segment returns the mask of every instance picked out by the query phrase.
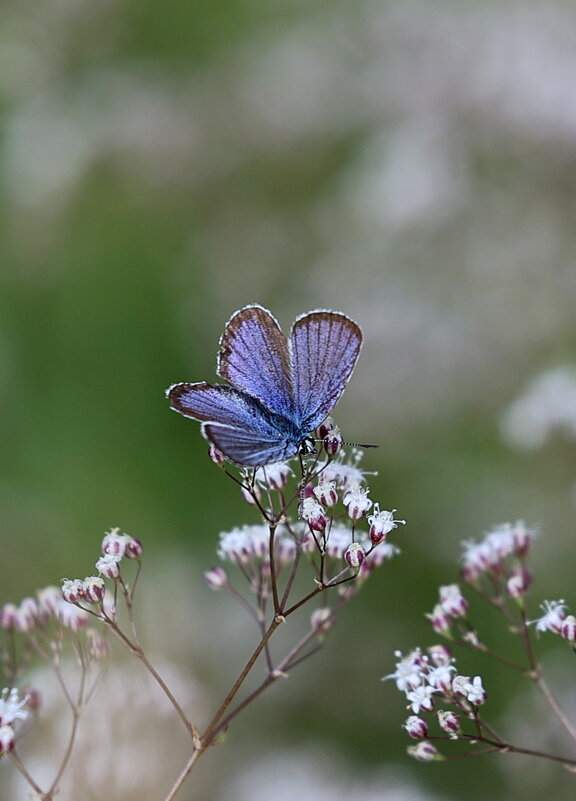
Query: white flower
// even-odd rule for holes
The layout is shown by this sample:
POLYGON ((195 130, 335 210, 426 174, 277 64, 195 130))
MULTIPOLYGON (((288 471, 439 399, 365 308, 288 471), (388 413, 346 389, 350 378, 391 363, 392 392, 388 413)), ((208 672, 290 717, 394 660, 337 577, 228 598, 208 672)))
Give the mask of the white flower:
POLYGON ((567 607, 563 599, 556 601, 545 601, 541 606, 545 613, 542 617, 530 622, 530 624, 535 624, 538 632, 551 631, 554 633, 560 633, 563 621, 566 617, 565 611, 567 607))
POLYGON ((481 705, 486 701, 487 695, 482 684, 482 680, 480 676, 475 676, 473 680, 465 685, 466 697, 469 702, 476 705, 481 705))
POLYGON ((395 653, 395 657, 401 657, 397 663, 395 672, 385 676, 381 680, 395 679, 397 688, 402 692, 413 689, 421 685, 425 680, 425 675, 428 665, 426 657, 422 655, 420 649, 415 649, 403 658, 400 651, 395 653))
POLYGON ((27 702, 27 695, 20 699, 18 688, 7 689, 6 687, 2 692, 0 698, 0 725, 7 725, 12 724, 16 719, 25 720, 28 716, 28 712, 22 708, 27 702))
POLYGON ((406 697, 410 704, 413 712, 417 715, 421 708, 426 711, 430 711, 433 709, 434 703, 432 695, 438 691, 437 689, 429 685, 421 685, 406 693, 406 697))

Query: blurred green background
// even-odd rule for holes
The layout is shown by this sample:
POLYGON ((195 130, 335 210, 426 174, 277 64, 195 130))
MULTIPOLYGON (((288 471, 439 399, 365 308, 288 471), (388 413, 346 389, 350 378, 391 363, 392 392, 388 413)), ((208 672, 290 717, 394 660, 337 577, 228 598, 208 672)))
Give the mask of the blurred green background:
MULTIPOLYGON (((403 698, 378 677, 393 670, 393 650, 434 642, 422 614, 434 605, 437 585, 455 581, 459 543, 504 520, 523 518, 543 531, 535 547, 535 600, 563 597, 573 601, 576 405, 573 393, 576 338, 576 6, 573 2, 385 1, 287 2, 148 0, 46 0, 3 4, 0 32, 1 173, 0 300, 0 488, 2 555, 1 602, 17 601, 40 586, 91 573, 103 531, 116 524, 145 543, 149 641, 201 682, 209 716, 246 654, 248 629, 228 603, 203 587, 202 571, 213 564, 218 532, 256 519, 210 462, 196 425, 169 412, 163 391, 172 381, 213 379, 218 338, 233 311, 254 300, 270 308, 286 329, 297 314, 318 307, 343 310, 363 326, 366 347, 336 416, 346 439, 382 443, 364 456, 365 469, 377 469, 371 496, 409 521, 397 535, 404 555, 377 575, 346 613, 321 654, 248 712, 181 799, 331 798, 449 799, 575 797, 570 775, 511 756, 424 767, 405 757, 403 698), (564 382, 549 381, 550 370, 559 370, 564 382)), ((483 672, 495 713, 523 745, 542 745, 556 730, 506 673, 468 658, 467 672, 483 672)), ((573 663, 556 643, 542 638, 564 705, 576 707, 568 678, 573 663)), ((87 799, 143 797, 136 790, 93 783, 87 799)), ((97 758, 103 766, 126 746, 118 740, 97 758)), ((486 619, 486 636, 507 645, 505 637, 486 619)))

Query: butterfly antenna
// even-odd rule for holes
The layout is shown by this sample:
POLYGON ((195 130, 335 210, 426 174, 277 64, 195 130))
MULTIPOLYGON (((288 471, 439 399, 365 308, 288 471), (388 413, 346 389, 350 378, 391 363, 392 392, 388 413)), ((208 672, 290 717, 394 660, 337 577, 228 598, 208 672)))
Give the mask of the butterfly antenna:
MULTIPOLYGON (((381 446, 378 444, 367 444, 357 443, 342 441, 342 445, 361 448, 366 449, 378 448, 381 446)), ((313 440, 319 443, 323 443, 324 440, 318 439, 313 440)))

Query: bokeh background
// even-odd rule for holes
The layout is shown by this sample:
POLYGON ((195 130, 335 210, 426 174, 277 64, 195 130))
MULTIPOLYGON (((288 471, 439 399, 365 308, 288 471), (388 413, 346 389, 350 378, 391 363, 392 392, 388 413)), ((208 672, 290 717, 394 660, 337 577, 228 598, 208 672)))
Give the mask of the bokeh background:
MULTIPOLYGON (((422 767, 405 757, 403 698, 379 677, 393 670, 393 651, 434 642, 423 615, 435 602, 437 585, 455 581, 459 545, 501 521, 523 518, 543 532, 535 545, 534 617, 543 598, 573 598, 576 425, 576 4, 477 0, 290 0, 286 2, 147 0, 43 0, 37 3, 4 2, 0 29, 1 175, 0 298, 0 487, 2 559, 0 602, 16 601, 43 585, 91 573, 103 531, 115 524, 143 540, 147 555, 141 616, 151 652, 205 721, 247 654, 251 629, 229 601, 203 587, 202 571, 213 564, 218 533, 256 518, 210 462, 196 425, 169 412, 163 391, 172 381, 213 379, 218 338, 232 311, 254 300, 270 308, 286 328, 298 313, 317 307, 341 309, 361 324, 366 337, 361 359, 336 416, 346 438, 382 444, 364 456, 374 499, 408 519, 398 536, 404 554, 375 577, 345 614, 322 652, 250 709, 182 793, 182 801, 264 799, 501 799, 574 798, 574 778, 562 770, 509 756, 422 767)), ((178 726, 134 666, 121 664, 108 674, 74 770, 75 799, 160 798, 177 767, 178 726)), ((513 676, 469 656, 462 665, 484 676, 495 721, 524 745, 565 748, 541 706, 513 676)), ((542 652, 564 706, 576 710, 571 656, 550 637, 542 639, 542 652)), ((27 756, 48 764, 60 713, 47 701, 48 736, 29 735, 27 756)), ((515 648, 487 617, 482 633, 513 654, 515 648)), ((6 800, 26 797, 2 764, 6 800)))

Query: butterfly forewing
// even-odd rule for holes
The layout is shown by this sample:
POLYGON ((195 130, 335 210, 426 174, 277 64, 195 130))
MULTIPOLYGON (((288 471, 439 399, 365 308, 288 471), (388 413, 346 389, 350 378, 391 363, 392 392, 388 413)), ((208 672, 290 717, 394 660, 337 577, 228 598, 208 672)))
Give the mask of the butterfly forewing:
POLYGON ((221 339, 217 370, 220 377, 258 399, 274 412, 290 418, 293 414, 294 408, 292 388, 290 378, 290 364, 287 340, 278 323, 269 311, 257 305, 245 307, 234 314, 228 323, 221 339))
POLYGON ((292 381, 298 423, 305 434, 314 429, 328 416, 339 399, 352 373, 359 354, 362 342, 362 333, 357 324, 343 314, 329 311, 315 311, 298 318, 292 328, 291 344, 293 372, 292 381))

